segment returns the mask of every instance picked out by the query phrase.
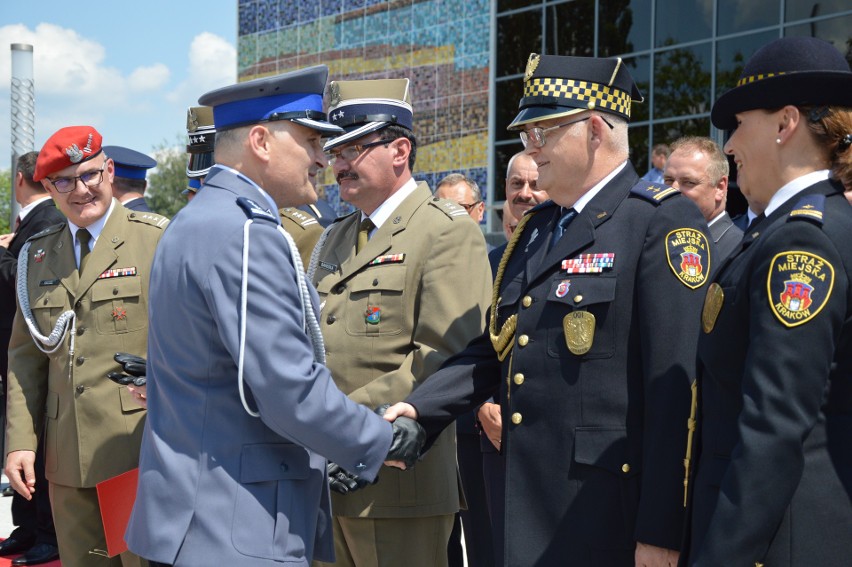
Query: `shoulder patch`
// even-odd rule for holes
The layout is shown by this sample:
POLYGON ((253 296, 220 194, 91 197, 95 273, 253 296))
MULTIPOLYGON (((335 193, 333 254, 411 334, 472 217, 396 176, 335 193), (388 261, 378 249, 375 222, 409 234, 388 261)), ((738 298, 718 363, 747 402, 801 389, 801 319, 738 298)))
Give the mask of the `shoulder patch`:
POLYGON ((319 223, 316 218, 295 208, 290 207, 279 209, 279 213, 282 218, 288 219, 303 228, 306 228, 313 225, 318 225, 319 223))
POLYGON ((131 211, 128 215, 128 220, 141 223, 146 224, 160 228, 165 228, 169 222, 168 218, 159 214, 150 212, 145 212, 131 211))
POLYGON ((787 327, 795 327, 803 324, 814 318, 825 306, 833 290, 835 275, 834 267, 823 258, 810 252, 792 250, 779 253, 772 260, 767 278, 767 291, 771 310, 778 320, 787 327))
POLYGON ((679 228, 668 233, 665 244, 668 263, 672 271, 681 282, 692 290, 700 287, 707 281, 707 277, 710 271, 710 246, 707 238, 701 231, 691 228, 679 228))
POLYGON ((467 211, 459 205, 451 200, 435 197, 429 203, 440 210, 450 218, 460 217, 468 215, 467 211))
POLYGON ((789 214, 787 221, 800 220, 805 220, 810 221, 822 227, 825 207, 825 195, 820 194, 806 195, 798 201, 789 214))
POLYGON ((66 226, 66 222, 62 222, 55 225, 50 226, 35 234, 28 238, 26 242, 30 242, 43 237, 60 231, 66 226))
POLYGON ((249 219, 260 219, 270 221, 276 224, 278 223, 278 219, 269 211, 254 201, 245 197, 239 197, 236 202, 244 211, 249 219))
POLYGON ((637 184, 632 187, 630 191, 631 194, 642 198, 657 205, 666 199, 680 193, 677 189, 664 185, 652 184, 644 180, 640 180, 637 184))

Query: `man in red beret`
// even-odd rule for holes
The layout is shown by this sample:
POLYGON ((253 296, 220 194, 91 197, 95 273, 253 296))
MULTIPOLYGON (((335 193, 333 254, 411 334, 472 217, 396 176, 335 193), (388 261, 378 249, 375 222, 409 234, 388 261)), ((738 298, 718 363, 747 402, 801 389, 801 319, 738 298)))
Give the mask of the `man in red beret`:
POLYGON ((38 156, 34 179, 41 182, 68 221, 35 234, 20 251, 18 303, 9 349, 6 473, 13 488, 28 500, 35 491, 49 489, 63 567, 141 565, 143 561, 128 552, 108 559, 95 484, 136 467, 145 413, 126 389, 104 378, 109 372, 122 370, 112 357, 120 350, 144 356, 147 345, 147 291, 153 252, 169 220, 156 214, 129 211, 111 196, 115 164, 102 151, 102 137, 91 125, 62 128, 48 139, 38 156), (45 436, 47 487, 36 485, 33 467, 38 437, 45 436))

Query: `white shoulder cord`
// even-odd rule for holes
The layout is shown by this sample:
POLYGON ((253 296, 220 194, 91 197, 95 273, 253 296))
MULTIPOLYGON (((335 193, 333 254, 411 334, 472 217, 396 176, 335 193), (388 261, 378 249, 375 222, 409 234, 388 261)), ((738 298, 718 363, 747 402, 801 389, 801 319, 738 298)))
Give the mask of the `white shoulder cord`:
POLYGON ((64 311, 58 318, 54 327, 48 336, 42 336, 34 319, 30 304, 27 285, 28 267, 28 253, 32 242, 26 242, 22 248, 18 260, 17 291, 19 306, 29 331, 37 347, 46 354, 51 354, 58 350, 70 328, 71 332, 69 351, 69 363, 72 363, 75 345, 76 325, 76 313, 72 310, 64 311))
MULTIPOLYGON (((325 349, 319 323, 313 309, 302 262, 298 250, 292 237, 278 224, 277 229, 285 239, 289 247, 296 273, 302 317, 302 326, 305 330, 312 345, 315 361, 325 364, 325 349)), ((260 413, 250 409, 245 397, 244 376, 244 358, 245 350, 248 278, 249 238, 249 228, 254 220, 248 218, 244 226, 244 235, 242 264, 240 320, 240 337, 238 367, 238 383, 241 401, 248 414, 254 417, 259 417, 260 413)))

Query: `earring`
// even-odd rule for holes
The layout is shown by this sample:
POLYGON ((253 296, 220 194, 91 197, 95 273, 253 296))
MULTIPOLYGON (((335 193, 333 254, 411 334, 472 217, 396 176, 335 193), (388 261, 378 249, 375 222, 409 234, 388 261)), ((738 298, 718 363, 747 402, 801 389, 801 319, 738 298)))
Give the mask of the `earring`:
POLYGON ((781 144, 781 140, 779 136, 775 141, 776 141, 776 144, 781 144))

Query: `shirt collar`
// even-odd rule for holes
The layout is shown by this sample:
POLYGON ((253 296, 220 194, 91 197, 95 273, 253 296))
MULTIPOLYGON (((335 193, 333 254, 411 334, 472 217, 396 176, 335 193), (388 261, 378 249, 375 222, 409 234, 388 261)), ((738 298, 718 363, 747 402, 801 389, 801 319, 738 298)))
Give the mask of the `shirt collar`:
POLYGON ((828 179, 830 171, 826 169, 812 172, 797 178, 789 182, 780 188, 771 198, 764 212, 767 217, 787 201, 808 187, 817 183, 828 179))
POLYGON ((36 207, 43 202, 52 198, 48 195, 43 196, 45 197, 41 197, 22 208, 20 210, 18 215, 21 221, 36 207))
MULTIPOLYGON (((117 201, 113 198, 107 212, 102 217, 85 228, 91 235, 91 240, 90 249, 93 250, 98 238, 102 231, 109 217, 115 208, 117 201)), ((72 240, 75 244, 75 248, 77 245, 76 235, 80 227, 69 220, 68 225, 71 232, 72 240)))
POLYGON ((390 217, 393 213, 404 200, 416 190, 417 184, 413 178, 409 178, 409 180, 386 200, 370 215, 366 215, 362 211, 361 216, 362 221, 369 216, 378 230, 390 217))
POLYGON ((608 183, 627 166, 627 161, 625 160, 622 164, 617 167, 609 174, 584 194, 574 203, 573 207, 579 214, 583 209, 602 189, 608 183))
POLYGON ((214 164, 213 168, 219 168, 230 172, 239 178, 245 181, 257 189, 267 202, 267 203, 270 208, 267 212, 268 212, 278 219, 278 206, 269 194, 254 181, 242 173, 235 169, 225 165, 219 164, 214 164))

